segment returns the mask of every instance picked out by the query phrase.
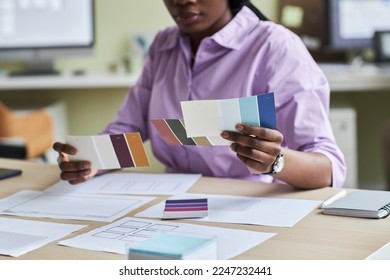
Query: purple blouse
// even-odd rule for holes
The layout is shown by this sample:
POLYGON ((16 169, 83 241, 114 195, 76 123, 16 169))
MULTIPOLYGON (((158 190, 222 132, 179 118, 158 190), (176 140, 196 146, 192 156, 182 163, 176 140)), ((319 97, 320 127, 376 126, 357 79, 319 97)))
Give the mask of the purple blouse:
POLYGON ((296 35, 280 25, 269 21, 260 21, 250 9, 244 7, 223 29, 202 41, 197 52, 194 64, 191 67, 191 59, 189 38, 175 26, 167 28, 159 32, 151 46, 142 73, 137 82, 130 90, 115 118, 102 133, 121 133, 139 130, 144 141, 150 139, 153 153, 158 160, 165 164, 167 172, 200 173, 205 176, 227 177, 270 182, 277 181, 270 175, 253 175, 227 146, 183 146, 166 144, 149 120, 151 118, 182 118, 180 102, 187 100, 236 98, 274 91, 277 119, 277 128, 284 136, 283 146, 293 150, 322 153, 328 157, 332 164, 333 187, 341 187, 345 180, 346 168, 343 154, 336 144, 328 116, 329 110, 330 89, 326 78, 301 41, 296 35))

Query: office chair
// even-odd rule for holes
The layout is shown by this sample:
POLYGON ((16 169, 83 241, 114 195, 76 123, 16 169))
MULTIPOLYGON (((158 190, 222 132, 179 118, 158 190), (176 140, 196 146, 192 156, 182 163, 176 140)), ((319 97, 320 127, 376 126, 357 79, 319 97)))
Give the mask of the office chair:
POLYGON ((15 113, 0 101, 0 157, 19 159, 29 159, 40 158, 46 161, 45 152, 52 146, 53 140, 53 126, 51 116, 43 110, 37 110, 22 114, 15 113))

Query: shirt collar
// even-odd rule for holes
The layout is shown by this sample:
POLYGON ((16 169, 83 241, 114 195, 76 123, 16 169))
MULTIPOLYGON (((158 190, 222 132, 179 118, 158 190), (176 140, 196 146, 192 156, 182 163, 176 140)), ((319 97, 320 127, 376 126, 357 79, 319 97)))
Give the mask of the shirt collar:
MULTIPOLYGON (((244 6, 228 24, 215 34, 211 37, 216 43, 224 47, 234 49, 238 49, 244 44, 248 34, 259 24, 259 19, 249 8, 244 6)), ((186 37, 186 35, 181 33, 179 29, 175 26, 176 27, 169 27, 174 30, 160 42, 159 50, 163 51, 173 49, 176 45, 180 37, 186 37)))
POLYGON ((259 19, 248 7, 244 6, 236 15, 226 26, 216 33, 211 37, 215 42, 224 47, 234 49, 240 49, 242 45, 244 45, 249 33, 259 24, 259 19))

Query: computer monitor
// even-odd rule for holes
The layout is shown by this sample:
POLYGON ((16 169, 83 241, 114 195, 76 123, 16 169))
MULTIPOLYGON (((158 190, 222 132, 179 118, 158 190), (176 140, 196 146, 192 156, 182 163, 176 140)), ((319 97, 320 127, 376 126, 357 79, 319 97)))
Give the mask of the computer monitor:
POLYGON ((75 56, 91 54, 95 40, 94 23, 94 0, 0 0, 0 62, 28 62, 28 68, 18 74, 55 74, 56 72, 53 68, 53 60, 60 57, 69 56, 75 56))
POLYGON ((325 0, 327 19, 327 47, 332 50, 354 50, 359 51, 373 47, 373 39, 375 31, 386 30, 390 30, 390 0, 325 0))

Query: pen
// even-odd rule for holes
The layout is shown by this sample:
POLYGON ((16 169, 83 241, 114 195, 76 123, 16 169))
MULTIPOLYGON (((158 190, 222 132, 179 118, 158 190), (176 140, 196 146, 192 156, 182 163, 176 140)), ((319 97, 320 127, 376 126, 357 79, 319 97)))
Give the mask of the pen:
POLYGON ((346 196, 346 190, 341 190, 343 191, 340 191, 334 195, 327 199, 321 204, 320 208, 323 208, 329 205, 339 199, 345 196, 346 196))

